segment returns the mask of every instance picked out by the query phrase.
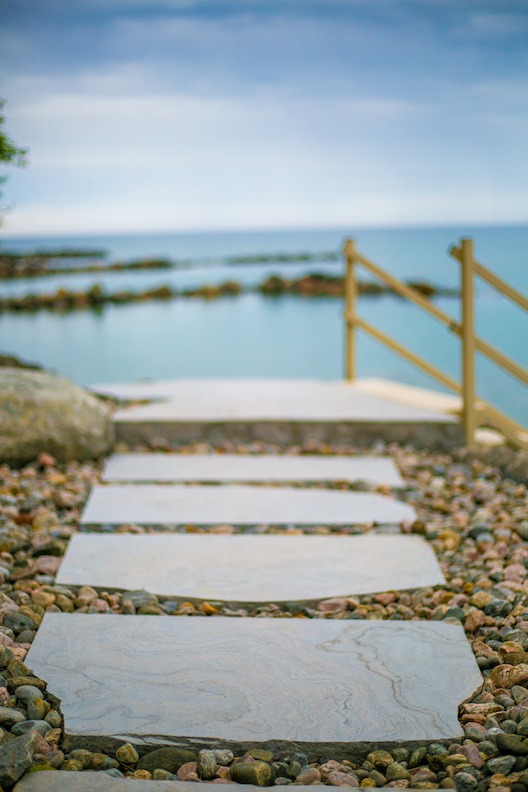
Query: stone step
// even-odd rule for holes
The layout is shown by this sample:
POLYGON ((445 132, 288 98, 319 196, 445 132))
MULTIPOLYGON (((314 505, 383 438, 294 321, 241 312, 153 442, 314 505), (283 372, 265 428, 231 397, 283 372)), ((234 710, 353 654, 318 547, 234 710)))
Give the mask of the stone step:
POLYGON ((277 752, 303 750, 312 762, 330 752, 341 758, 357 759, 375 747, 390 749, 402 744, 409 748, 436 742, 453 742, 464 738, 456 708, 482 685, 482 678, 461 625, 441 622, 304 619, 285 618, 267 619, 218 617, 199 618, 46 613, 25 662, 61 700, 64 723, 64 748, 113 749, 122 742, 131 742, 144 749, 164 744, 229 748, 237 754, 250 748, 266 746, 277 752))
POLYGON ((355 384, 341 381, 250 379, 178 379, 174 380, 93 386, 94 391, 129 399, 156 399, 154 403, 118 410, 114 417, 118 438, 132 444, 147 442, 155 437, 163 437, 174 443, 201 441, 215 443, 227 439, 243 442, 261 440, 282 444, 300 443, 309 438, 324 442, 342 442, 365 446, 381 439, 420 446, 446 447, 463 444, 462 430, 456 418, 366 393, 355 384))
MULTIPOLYGON (((210 784, 202 782, 162 781, 144 780, 124 778, 113 778, 103 772, 79 772, 63 771, 53 772, 30 772, 14 787, 13 792, 210 792, 210 784)), ((327 791, 327 786, 321 785, 295 785, 295 792, 320 792, 327 791)), ((223 792, 240 792, 240 784, 229 783, 222 784, 223 792)), ((287 785, 274 785, 273 789, 284 790, 288 789, 287 785)), ((408 792, 414 791, 408 788, 408 792)))
POLYGON ((129 523, 164 526, 189 524, 202 525, 217 525, 222 523, 236 525, 284 524, 307 525, 349 525, 361 523, 394 524, 404 520, 415 521, 416 515, 413 508, 390 497, 371 493, 245 485, 225 485, 217 486, 153 484, 125 484, 121 485, 98 485, 93 488, 86 505, 81 522, 83 526, 114 525, 129 523))
POLYGON ((389 457, 367 456, 282 455, 210 454, 123 453, 114 455, 106 461, 102 477, 104 482, 142 482, 213 481, 249 482, 262 481, 364 481, 398 487, 403 486, 403 481, 394 461, 389 457))
POLYGON ((232 603, 285 602, 314 601, 339 596, 411 589, 446 584, 432 547, 420 537, 372 535, 355 536, 213 535, 174 534, 77 534, 72 537, 57 576, 57 583, 64 585, 89 585, 99 589, 144 590, 163 596, 173 596, 185 599, 223 601, 232 603))

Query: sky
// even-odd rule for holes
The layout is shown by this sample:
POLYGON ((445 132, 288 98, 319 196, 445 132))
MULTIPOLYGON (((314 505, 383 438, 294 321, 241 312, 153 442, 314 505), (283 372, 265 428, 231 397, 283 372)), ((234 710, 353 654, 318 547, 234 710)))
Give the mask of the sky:
POLYGON ((19 145, 29 147, 29 165, 23 170, 0 168, 10 178, 3 186, 3 204, 10 207, 0 234, 4 236, 236 229, 438 225, 469 223, 527 223, 528 215, 528 2, 522 0, 69 0, 0 0, 0 96, 6 99, 6 129, 19 145))

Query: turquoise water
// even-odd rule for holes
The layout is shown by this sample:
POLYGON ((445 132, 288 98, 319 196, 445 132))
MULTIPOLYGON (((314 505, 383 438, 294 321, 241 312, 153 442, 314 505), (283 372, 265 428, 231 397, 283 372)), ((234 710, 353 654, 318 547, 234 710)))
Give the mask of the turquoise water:
MULTIPOLYGON (((180 376, 253 376, 338 378, 342 376, 343 347, 342 304, 334 298, 273 297, 250 294, 208 302, 194 299, 106 307, 99 312, 0 314, 0 351, 36 360, 82 383, 180 376)), ((99 281, 107 290, 141 290, 167 283, 182 287, 234 279, 253 285, 274 272, 295 276, 309 271, 341 272, 342 263, 283 264, 228 266, 227 257, 265 253, 324 252, 340 249, 346 230, 320 231, 194 234, 18 240, 3 239, 0 249, 21 250, 68 247, 107 248, 109 261, 161 256, 191 262, 191 268, 177 271, 71 275, 2 283, 2 293, 51 292, 60 286, 82 290, 99 281)), ((361 252, 400 277, 427 280, 444 285, 458 285, 458 265, 445 251, 463 235, 474 235, 477 258, 524 292, 528 285, 528 227, 485 228, 473 229, 421 229, 361 230, 354 233, 361 252)), ((458 343, 437 322, 397 298, 388 296, 360 299, 360 314, 453 376, 459 378, 458 343)), ((480 282, 477 293, 477 330, 482 337, 528 368, 528 318, 518 309, 480 282)), ((477 367, 479 394, 524 423, 528 422, 528 395, 525 387, 479 357, 477 367)), ((358 349, 358 376, 381 376, 413 384, 437 387, 431 380, 360 333, 358 349)), ((456 318, 458 314, 458 299, 442 298, 435 303, 456 318)))

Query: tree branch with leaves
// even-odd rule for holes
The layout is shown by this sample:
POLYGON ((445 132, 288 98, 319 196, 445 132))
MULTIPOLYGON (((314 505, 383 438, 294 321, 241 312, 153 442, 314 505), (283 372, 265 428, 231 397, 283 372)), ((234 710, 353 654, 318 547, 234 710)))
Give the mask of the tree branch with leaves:
MULTIPOLYGON (((4 130, 5 120, 5 116, 3 111, 6 103, 4 99, 0 99, 0 164, 11 165, 17 167, 24 167, 27 163, 27 156, 28 150, 20 147, 9 137, 4 130)), ((8 179, 5 174, 0 177, 0 186, 8 179)), ((5 208, 0 205, 0 226, 2 222, 2 213, 5 208)), ((0 200, 2 196, 2 192, 0 192, 0 200)))

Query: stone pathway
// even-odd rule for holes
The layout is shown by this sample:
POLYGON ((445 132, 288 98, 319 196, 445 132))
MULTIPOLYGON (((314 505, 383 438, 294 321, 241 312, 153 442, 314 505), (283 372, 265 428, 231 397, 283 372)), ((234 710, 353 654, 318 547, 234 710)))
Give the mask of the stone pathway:
MULTIPOLYGON (((237 756, 251 748, 269 749, 277 755, 301 749, 312 762, 326 755, 350 760, 364 758, 370 750, 452 743, 464 737, 457 715, 459 705, 481 687, 482 678, 461 625, 435 621, 392 621, 310 618, 179 618, 130 615, 46 613, 25 662, 61 700, 66 748, 113 749, 130 742, 143 754, 162 745, 231 749, 237 756)), ((385 535, 368 531, 375 525, 393 526, 415 521, 415 510, 395 498, 376 493, 284 486, 295 482, 366 481, 385 488, 402 486, 401 478, 388 459, 339 457, 152 454, 123 454, 110 458, 86 505, 82 520, 84 533, 73 537, 56 580, 61 585, 86 585, 108 590, 139 590, 171 597, 223 603, 304 603, 327 598, 436 586, 445 582, 430 545, 415 535, 385 535), (306 526, 311 533, 332 527, 337 535, 306 535, 299 529, 306 526), (286 535, 268 535, 269 526, 286 526, 286 535), (132 525, 143 526, 147 533, 130 533, 132 525), (193 533, 196 526, 208 526, 206 533, 193 533)), ((161 403, 134 408, 116 417, 121 436, 135 440, 158 433, 170 440, 187 440, 204 430, 208 436, 268 433, 282 438, 306 431, 337 436, 359 418, 360 434, 380 420, 379 405, 369 397, 355 402, 356 418, 344 409, 351 390, 313 382, 300 402, 298 384, 242 380, 231 392, 222 381, 212 392, 197 380, 120 389, 118 396, 165 398, 161 403)), ((184 783, 129 781, 83 773, 66 781, 67 773, 39 773, 22 779, 15 792, 144 790, 153 788, 183 790, 184 783)), ((443 431, 448 444, 455 435, 451 419, 402 407, 389 429, 398 439, 420 421, 432 438, 443 431)))

